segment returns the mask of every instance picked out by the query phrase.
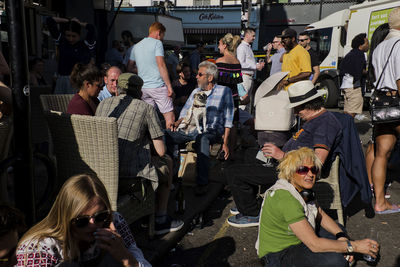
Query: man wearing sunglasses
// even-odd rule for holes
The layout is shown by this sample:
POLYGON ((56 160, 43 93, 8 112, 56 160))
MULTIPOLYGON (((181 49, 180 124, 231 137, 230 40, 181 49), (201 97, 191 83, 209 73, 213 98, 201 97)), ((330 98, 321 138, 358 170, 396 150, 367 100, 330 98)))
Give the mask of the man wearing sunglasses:
MULTIPOLYGON (((300 147, 308 147, 314 149, 315 153, 321 162, 324 163, 332 147, 337 144, 339 135, 341 132, 341 126, 333 114, 325 109, 323 95, 325 90, 316 90, 312 82, 308 80, 304 80, 296 83, 289 87, 288 92, 289 98, 291 103, 285 108, 294 108, 294 111, 304 122, 301 129, 290 139, 285 143, 282 149, 271 143, 265 143, 262 149, 264 155, 279 160, 283 158, 286 152, 298 149, 300 147)), ((253 189, 258 187, 259 185, 266 186, 270 185, 272 180, 277 176, 274 168, 265 168, 264 176, 248 176, 244 177, 238 176, 233 178, 229 177, 228 180, 236 206, 237 207, 230 210, 235 216, 228 218, 228 223, 232 226, 241 228, 255 226, 259 225, 259 216, 260 206, 256 197, 258 192, 253 189)))
POLYGON ((274 75, 273 74, 281 71, 282 67, 281 56, 285 53, 285 49, 282 44, 281 38, 277 36, 275 36, 272 43, 267 44, 266 48, 267 50, 266 57, 267 63, 271 63, 270 75, 274 75), (271 57, 271 50, 274 48, 275 52, 271 57))
POLYGON ((320 74, 319 61, 319 57, 318 53, 311 48, 310 43, 311 40, 308 32, 301 32, 299 35, 298 42, 303 48, 307 50, 310 55, 312 71, 314 73, 310 76, 310 80, 315 84, 320 74))
POLYGON ((196 195, 204 195, 207 191, 209 173, 209 164, 210 144, 216 143, 223 139, 223 144, 222 148, 225 161, 229 156, 229 141, 230 130, 233 125, 234 106, 233 101, 232 92, 230 88, 216 84, 218 76, 218 71, 217 67, 214 63, 207 61, 203 61, 199 66, 199 70, 196 77, 199 87, 193 90, 181 112, 178 120, 173 124, 172 128, 166 131, 166 135, 167 153, 171 156, 173 156, 175 144, 184 144, 191 141, 197 141, 195 146, 197 155, 196 165, 197 173, 196 181, 197 185, 194 190, 196 195), (194 101, 194 95, 201 91, 205 92, 208 96, 206 106, 206 129, 202 129, 204 133, 199 134, 197 130, 187 133, 182 130, 177 129, 193 105, 194 101))
POLYGON ((297 32, 290 28, 286 28, 279 37, 281 38, 283 46, 287 52, 282 55, 282 72, 289 71, 288 78, 284 80, 279 84, 278 88, 282 89, 284 87, 286 91, 289 86, 296 82, 309 79, 311 73, 311 61, 309 53, 302 46, 298 45, 297 40, 297 32))

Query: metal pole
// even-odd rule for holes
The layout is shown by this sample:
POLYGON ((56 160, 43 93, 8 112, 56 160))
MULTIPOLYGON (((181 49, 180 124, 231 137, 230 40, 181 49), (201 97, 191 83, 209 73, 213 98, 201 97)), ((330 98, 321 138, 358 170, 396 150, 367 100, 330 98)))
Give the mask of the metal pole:
POLYGON ((321 20, 322 16, 323 1, 324 0, 320 0, 320 4, 319 15, 319 20, 321 20))
POLYGON ((34 223, 36 219, 33 176, 33 159, 31 139, 29 90, 28 79, 29 75, 28 68, 28 56, 26 38, 24 4, 24 0, 6 0, 6 6, 7 22, 9 26, 8 36, 10 47, 10 60, 13 102, 15 153, 17 159, 14 168, 15 202, 17 207, 25 214, 27 224, 30 225, 34 223))

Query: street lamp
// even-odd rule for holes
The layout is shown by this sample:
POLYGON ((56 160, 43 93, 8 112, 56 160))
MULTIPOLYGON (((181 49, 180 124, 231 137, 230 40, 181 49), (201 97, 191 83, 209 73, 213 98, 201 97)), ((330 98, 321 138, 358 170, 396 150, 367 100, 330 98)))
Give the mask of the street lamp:
MULTIPOLYGON (((93 0, 93 5, 94 9, 98 9, 102 10, 111 11, 112 9, 113 4, 113 0, 93 0)), ((123 0, 121 0, 122 3, 123 0)))

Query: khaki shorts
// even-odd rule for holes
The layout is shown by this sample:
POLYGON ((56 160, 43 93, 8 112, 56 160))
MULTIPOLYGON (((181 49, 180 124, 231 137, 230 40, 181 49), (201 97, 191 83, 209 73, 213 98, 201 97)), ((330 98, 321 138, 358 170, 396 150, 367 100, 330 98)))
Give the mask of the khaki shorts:
POLYGON ((343 89, 344 91, 344 112, 357 114, 361 114, 362 113, 363 105, 363 98, 362 94, 361 87, 357 87, 359 88, 349 88, 343 89))

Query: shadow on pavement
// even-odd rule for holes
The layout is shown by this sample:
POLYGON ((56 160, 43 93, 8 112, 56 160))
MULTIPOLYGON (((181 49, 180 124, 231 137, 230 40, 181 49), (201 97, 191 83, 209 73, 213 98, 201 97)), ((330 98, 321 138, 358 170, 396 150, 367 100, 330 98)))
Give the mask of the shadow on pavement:
POLYGON ((167 256, 165 260, 154 265, 154 266, 161 267, 181 266, 182 267, 197 267, 212 266, 227 267, 231 265, 228 262, 228 257, 235 252, 236 248, 234 239, 231 237, 222 237, 211 242, 203 246, 189 249, 185 250, 178 246, 175 250, 171 251, 167 256), (218 250, 214 249, 218 246, 218 250), (168 260, 172 258, 172 261, 168 260), (175 259, 179 259, 178 261, 175 259))

